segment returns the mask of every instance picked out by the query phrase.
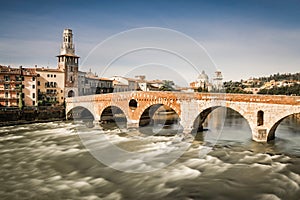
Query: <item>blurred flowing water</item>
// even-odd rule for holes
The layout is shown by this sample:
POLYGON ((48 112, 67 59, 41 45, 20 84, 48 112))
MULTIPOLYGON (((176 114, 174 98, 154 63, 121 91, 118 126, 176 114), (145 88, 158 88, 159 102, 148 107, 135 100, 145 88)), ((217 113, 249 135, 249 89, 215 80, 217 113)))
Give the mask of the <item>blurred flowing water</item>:
MULTIPOLYGON (((276 131, 276 140, 265 144, 252 142, 250 130, 246 121, 238 115, 232 114, 226 118, 222 134, 212 151, 205 156, 199 158, 199 150, 202 145, 201 140, 195 140, 187 151, 178 159, 168 166, 156 171, 145 173, 125 173, 106 166, 94 158, 83 146, 76 130, 80 125, 69 122, 55 122, 13 126, 0 128, 0 199, 91 199, 225 199, 300 199, 300 121, 293 118, 288 118, 283 121, 276 131)), ((147 145, 138 144, 137 137, 132 137, 131 131, 123 133, 117 130, 106 131, 107 137, 117 145, 131 151, 143 148, 158 148, 162 145, 167 145, 173 136, 149 136, 147 145)), ((82 128, 87 134, 95 129, 82 128)), ((99 146, 105 154, 104 145, 99 142, 99 146)), ((124 162, 123 165, 136 165, 136 163, 124 162)))

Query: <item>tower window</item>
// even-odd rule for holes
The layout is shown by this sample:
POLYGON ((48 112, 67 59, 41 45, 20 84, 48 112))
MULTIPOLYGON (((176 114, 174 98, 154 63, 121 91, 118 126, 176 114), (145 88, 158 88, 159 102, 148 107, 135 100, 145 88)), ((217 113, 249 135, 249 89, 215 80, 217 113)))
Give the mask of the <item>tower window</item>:
POLYGON ((32 93, 32 98, 35 98, 35 93, 32 93))
POLYGON ((50 74, 47 74, 47 77, 50 77, 50 74))
POLYGON ((35 89, 35 85, 32 85, 32 88, 35 89))

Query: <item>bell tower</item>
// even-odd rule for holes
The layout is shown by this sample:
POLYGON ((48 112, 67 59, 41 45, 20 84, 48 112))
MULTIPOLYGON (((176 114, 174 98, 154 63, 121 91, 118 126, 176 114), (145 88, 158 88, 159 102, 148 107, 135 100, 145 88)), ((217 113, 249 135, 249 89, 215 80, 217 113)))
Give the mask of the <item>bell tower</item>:
POLYGON ((78 65, 79 57, 75 55, 75 46, 73 42, 73 34, 71 29, 65 29, 63 32, 63 39, 62 44, 60 50, 60 55, 56 56, 58 57, 58 69, 64 72, 65 74, 65 97, 70 97, 77 96, 78 94, 78 65))

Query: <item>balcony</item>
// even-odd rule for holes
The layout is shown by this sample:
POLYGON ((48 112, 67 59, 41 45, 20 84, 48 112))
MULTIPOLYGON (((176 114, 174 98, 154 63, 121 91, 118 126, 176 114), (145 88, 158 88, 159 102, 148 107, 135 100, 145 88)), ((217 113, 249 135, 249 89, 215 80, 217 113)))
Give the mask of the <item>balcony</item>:
POLYGON ((19 87, 15 88, 17 87, 11 88, 12 87, 8 88, 0 88, 0 91, 21 91, 21 88, 19 87))
POLYGON ((18 100, 20 98, 18 97, 0 97, 0 100, 18 100))

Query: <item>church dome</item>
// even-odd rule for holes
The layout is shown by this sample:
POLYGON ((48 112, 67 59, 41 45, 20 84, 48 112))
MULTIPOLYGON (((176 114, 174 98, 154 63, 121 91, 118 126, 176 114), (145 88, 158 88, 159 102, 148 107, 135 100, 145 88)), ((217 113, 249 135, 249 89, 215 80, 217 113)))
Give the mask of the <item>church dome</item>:
POLYGON ((207 74, 206 74, 204 70, 203 70, 199 76, 198 75, 198 80, 200 80, 204 82, 208 82, 208 78, 209 79, 207 74))

